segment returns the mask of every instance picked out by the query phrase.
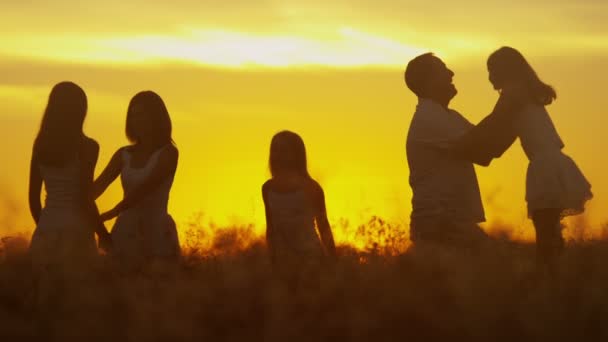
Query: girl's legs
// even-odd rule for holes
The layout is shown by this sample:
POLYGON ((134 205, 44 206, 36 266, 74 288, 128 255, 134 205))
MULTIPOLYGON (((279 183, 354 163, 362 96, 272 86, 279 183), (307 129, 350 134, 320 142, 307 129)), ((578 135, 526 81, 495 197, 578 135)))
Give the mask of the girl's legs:
POLYGON ((561 231, 561 209, 549 208, 547 209, 540 209, 533 212, 532 217, 536 233, 536 244, 537 264, 540 271, 547 272, 551 275, 555 275, 557 270, 557 260, 564 248, 564 242, 561 231))

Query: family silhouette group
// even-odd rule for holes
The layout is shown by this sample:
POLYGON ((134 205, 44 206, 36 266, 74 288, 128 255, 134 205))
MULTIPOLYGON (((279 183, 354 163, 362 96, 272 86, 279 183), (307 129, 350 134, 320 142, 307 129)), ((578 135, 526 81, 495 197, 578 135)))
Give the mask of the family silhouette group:
MULTIPOLYGON (((488 166, 494 158, 499 158, 518 138, 529 161, 525 186, 528 211, 535 227, 538 265, 543 271, 555 272, 564 243, 561 230, 561 218, 584 211, 585 202, 592 197, 591 186, 572 159, 562 152, 564 146, 546 109, 557 97, 553 87, 543 83, 521 53, 511 47, 503 47, 492 53, 487 62, 490 83, 500 95, 492 112, 475 126, 448 105, 457 92, 452 80, 454 74, 443 61, 431 53, 420 55, 409 62, 404 73, 406 86, 419 98, 407 135, 406 150, 410 173, 409 182, 413 192, 410 234, 414 246, 425 245, 472 248, 491 240, 477 224, 485 220, 474 164, 488 166)), ((30 251, 32 263, 39 272, 58 273, 87 268, 99 257, 99 248, 120 268, 132 272, 154 262, 177 263, 180 256, 180 246, 175 222, 167 211, 169 196, 178 163, 178 149, 172 138, 172 125, 169 113, 161 97, 152 91, 144 91, 135 95, 128 104, 125 132, 130 144, 117 150, 101 174, 95 179, 94 174, 99 152, 99 144, 82 131, 87 109, 87 97, 83 89, 71 82, 62 82, 53 87, 33 146, 29 187, 29 205, 36 227, 31 240, 30 251), (122 200, 109 210, 101 213, 96 204, 96 200, 119 176, 124 193, 122 200), (115 222, 110 234, 103 223, 114 218, 115 222), (43 208, 41 201, 42 185, 47 193, 43 208)), ((305 144, 299 134, 283 130, 271 138, 269 158, 270 179, 261 186, 266 218, 266 240, 272 266, 291 285, 309 277, 338 256, 327 215, 323 188, 308 173, 305 144)))

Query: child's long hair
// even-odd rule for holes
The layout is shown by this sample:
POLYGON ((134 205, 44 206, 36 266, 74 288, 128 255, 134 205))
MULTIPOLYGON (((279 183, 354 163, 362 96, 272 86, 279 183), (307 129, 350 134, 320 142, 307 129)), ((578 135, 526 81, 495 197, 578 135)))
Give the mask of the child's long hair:
POLYGON ((281 131, 272 138, 270 149, 269 168, 273 178, 289 172, 295 173, 307 178, 310 178, 307 168, 307 161, 305 145, 301 137, 296 133, 289 131, 281 131))
POLYGON ((128 107, 125 127, 126 135, 130 142, 135 144, 140 142, 144 137, 138 137, 132 123, 132 119, 131 119, 134 107, 141 107, 152 123, 154 132, 154 136, 145 138, 153 140, 160 145, 173 143, 172 136, 172 123, 166 105, 160 96, 156 93, 152 91, 143 91, 136 94, 131 100, 128 107))
POLYGON ((62 82, 55 85, 50 93, 46 109, 43 116, 38 134, 35 140, 33 150, 36 157, 44 164, 56 166, 62 166, 70 157, 75 157, 80 145, 79 141, 83 135, 83 125, 87 110, 87 98, 84 90, 74 83, 70 82, 62 82))
POLYGON ((513 48, 504 46, 500 48, 490 55, 487 62, 488 66, 496 73, 496 76, 502 79, 512 79, 525 84, 532 96, 533 100, 543 105, 549 105, 555 100, 557 96, 553 87, 541 81, 537 74, 521 53, 517 50, 513 48))

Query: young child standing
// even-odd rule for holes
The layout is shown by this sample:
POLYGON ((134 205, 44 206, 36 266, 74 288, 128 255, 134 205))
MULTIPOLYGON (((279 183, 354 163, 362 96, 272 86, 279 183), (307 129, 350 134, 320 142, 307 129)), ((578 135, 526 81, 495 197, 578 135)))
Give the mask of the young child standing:
POLYGON ((262 192, 265 208, 267 225, 266 240, 273 265, 281 278, 285 279, 291 288, 295 288, 303 281, 309 280, 318 271, 320 266, 330 257, 336 257, 336 251, 333 236, 327 217, 323 188, 308 174, 305 146, 301 137, 295 133, 288 131, 282 131, 274 136, 271 143, 269 165, 272 178, 263 185, 262 192))

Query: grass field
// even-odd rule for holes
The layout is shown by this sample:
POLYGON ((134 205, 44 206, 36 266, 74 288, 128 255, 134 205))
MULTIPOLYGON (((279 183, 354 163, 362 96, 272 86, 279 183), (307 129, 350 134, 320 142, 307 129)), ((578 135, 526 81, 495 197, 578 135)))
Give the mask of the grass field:
POLYGON ((408 249, 407 237, 400 233, 392 233, 385 222, 374 218, 365 228, 357 227, 363 247, 339 246, 339 260, 323 272, 318 283, 290 292, 273 274, 263 242, 250 227, 192 227, 181 237, 185 255, 178 266, 154 265, 136 274, 119 274, 106 259, 91 267, 91 273, 77 282, 56 281, 50 289, 36 288, 27 255, 27 239, 16 237, 3 239, 0 251, 0 336, 3 341, 37 340, 52 341, 88 340, 93 341, 403 341, 473 340, 479 341, 608 340, 608 241, 570 241, 557 277, 549 279, 537 276, 534 270, 534 246, 502 239, 480 250, 408 249), (40 290, 49 295, 41 300, 40 290))

